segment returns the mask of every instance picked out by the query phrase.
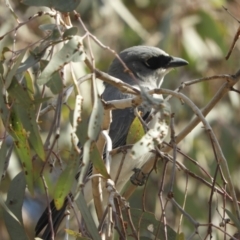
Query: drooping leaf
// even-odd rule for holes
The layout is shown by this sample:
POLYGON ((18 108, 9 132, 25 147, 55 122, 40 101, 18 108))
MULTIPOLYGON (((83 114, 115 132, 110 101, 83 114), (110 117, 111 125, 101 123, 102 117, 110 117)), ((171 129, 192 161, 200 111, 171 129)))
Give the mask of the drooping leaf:
POLYGON ((83 179, 85 175, 87 170, 87 166, 88 166, 90 161, 90 157, 92 146, 92 144, 96 141, 97 141, 99 134, 100 134, 102 121, 103 121, 104 109, 101 99, 96 94, 92 112, 89 119, 87 136, 88 140, 86 141, 84 145, 83 156, 83 162, 84 164, 82 168, 78 183, 79 183, 80 186, 83 182, 83 179))
POLYGON ((4 211, 5 209, 6 213, 8 213, 14 220, 20 224, 21 224, 19 220, 18 219, 8 207, 2 198, 1 194, 0 197, 0 204, 4 211))
POLYGON ((63 35, 63 37, 64 39, 68 37, 76 35, 78 31, 78 28, 76 27, 72 27, 66 30, 65 31, 63 35))
POLYGON ((176 240, 185 240, 185 237, 183 232, 179 233, 178 232, 176 240))
POLYGON ((65 197, 68 195, 71 190, 74 180, 75 182, 75 177, 79 168, 80 162, 80 158, 78 153, 73 147, 70 156, 71 156, 66 168, 64 170, 61 174, 56 185, 56 187, 54 193, 54 202, 57 209, 60 209, 63 205, 65 197))
POLYGON ((22 215, 22 210, 23 202, 25 194, 25 190, 26 184, 23 172, 21 172, 12 180, 9 188, 7 197, 6 204, 9 210, 13 213, 15 217, 14 217, 5 210, 4 211, 4 220, 9 234, 11 239, 16 240, 28 240, 27 234, 25 232, 23 224, 22 215), (17 217, 18 221, 14 218, 17 217))
POLYGON ((0 114, 2 121, 5 126, 6 127, 8 120, 10 112, 6 102, 6 97, 4 91, 4 87, 5 89, 3 81, 1 74, 0 76, 0 90, 1 88, 0 95, 0 114))
POLYGON ((8 128, 8 131, 13 138, 14 139, 14 143, 17 154, 22 164, 23 170, 24 171, 27 184, 29 190, 33 195, 33 170, 32 161, 30 153, 30 147, 28 143, 28 134, 25 129, 24 129, 21 121, 17 113, 16 109, 16 105, 13 106, 10 116, 10 120, 8 128))
POLYGON ((227 209, 225 209, 226 212, 230 218, 234 223, 240 233, 240 222, 238 218, 231 212, 227 209))
POLYGON ((49 24, 43 24, 39 26, 39 30, 40 29, 43 31, 52 31, 57 28, 60 28, 60 30, 63 30, 61 25, 51 24, 53 23, 49 24))
POLYGON ((23 50, 19 56, 17 58, 12 68, 8 71, 5 81, 5 87, 7 90, 10 85, 12 80, 16 73, 19 66, 20 65, 23 58, 24 57, 27 50, 26 48, 25 50, 23 50))
POLYGON ((0 74, 3 75, 4 74, 4 70, 3 63, 4 62, 0 61, 0 74))
POLYGON ((140 120, 138 119, 140 118, 136 117, 135 118, 130 127, 127 137, 126 144, 133 144, 140 140, 143 136, 145 132, 140 120))
POLYGON ((74 237, 75 240, 91 240, 91 239, 86 237, 82 237, 81 233, 68 229, 65 229, 65 230, 70 236, 74 237))
POLYGON ((80 192, 75 200, 75 202, 77 206, 80 211, 85 223, 89 233, 91 234, 92 239, 99 240, 101 240, 101 238, 99 234, 92 216, 89 210, 85 199, 82 193, 80 192))
POLYGON ((57 11, 64 12, 70 12, 76 9, 80 2, 80 0, 67 0, 69 1, 63 0, 22 0, 22 3, 26 5, 33 6, 45 6, 47 7, 56 9, 57 11))
POLYGON ((51 77, 51 78, 47 83, 46 85, 48 86, 53 94, 60 94, 58 93, 62 92, 63 88, 64 87, 63 82, 59 74, 59 72, 55 72, 51 77))
POLYGON ((0 152, 0 182, 1 184, 2 176, 4 171, 5 163, 6 159, 7 151, 6 141, 4 141, 1 143, 0 152))
POLYGON ((7 47, 3 47, 3 51, 2 49, 0 60, 3 61, 7 60, 6 59, 4 55, 6 52, 11 52, 11 50, 7 47))
MULTIPOLYGON (((154 214, 150 212, 144 212, 140 209, 136 209, 132 208, 130 209, 131 215, 131 217, 135 226, 138 226, 140 232, 140 236, 146 236, 149 231, 156 239, 165 239, 164 224, 158 220, 156 218, 154 214)), ((167 229, 167 235, 169 240, 176 240, 177 234, 173 229, 166 225, 167 229)), ((127 213, 123 212, 124 219, 127 219, 126 214, 127 213)))
POLYGON ((28 89, 25 88, 14 78, 10 87, 9 88, 9 93, 12 97, 12 98, 17 100, 14 105, 16 106, 16 112, 21 123, 24 127, 26 131, 28 134, 28 138, 29 142, 40 158, 44 161, 45 159, 45 153, 41 137, 39 132, 39 128, 37 123, 36 120, 36 107, 34 104, 34 102, 31 97, 31 92, 28 92, 28 89))
POLYGON ((91 161, 93 164, 93 165, 99 174, 100 173, 103 177, 107 178, 110 178, 109 174, 107 172, 105 165, 101 156, 99 152, 95 143, 92 146, 91 152, 90 153, 90 157, 91 161))
POLYGON ((90 139, 93 141, 96 141, 98 138, 99 134, 101 130, 101 125, 103 120, 104 112, 104 108, 101 100, 100 97, 97 96, 95 99, 91 115, 89 120, 88 137, 90 139))
POLYGON ((23 73, 23 72, 37 64, 41 59, 43 56, 46 50, 46 48, 42 48, 38 46, 34 49, 35 50, 29 51, 29 55, 27 59, 22 63, 21 63, 16 72, 16 74, 18 74, 23 73))
POLYGON ((32 99, 32 101, 34 101, 34 97, 33 97, 35 89, 34 91, 34 87, 33 82, 30 72, 29 74, 29 71, 26 71, 24 74, 24 78, 22 82, 23 88, 26 88, 28 94, 30 99, 32 99))
POLYGON ((50 80, 52 75, 56 72, 60 70, 63 66, 72 61, 72 62, 76 62, 83 61, 85 57, 83 50, 82 40, 81 38, 77 36, 73 36, 63 47, 60 51, 55 54, 44 69, 42 73, 38 79, 37 80, 38 84, 41 85, 45 84, 50 80))

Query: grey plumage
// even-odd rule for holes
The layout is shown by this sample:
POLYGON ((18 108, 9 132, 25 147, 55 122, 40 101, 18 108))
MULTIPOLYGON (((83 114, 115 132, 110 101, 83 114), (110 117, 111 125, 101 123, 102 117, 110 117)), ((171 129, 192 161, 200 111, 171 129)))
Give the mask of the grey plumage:
MULTIPOLYGON (((128 72, 126 72, 121 62, 116 57, 110 66, 108 73, 113 76, 139 89, 139 85, 143 88, 147 90, 159 87, 161 86, 164 76, 173 68, 183 66, 188 64, 186 60, 170 56, 159 48, 146 46, 136 46, 124 50, 119 55, 123 62, 124 62, 134 75, 134 79, 128 72)), ((110 126, 109 134, 112 140, 113 148, 125 145, 129 128, 135 116, 133 108, 128 108, 124 109, 116 109, 112 111, 112 122, 110 126)), ((106 84, 102 96, 105 101, 116 100, 133 97, 129 94, 123 93, 116 88, 109 84, 106 84)), ((52 210, 52 217, 54 225, 54 231, 56 232, 61 222, 64 217, 64 213, 67 205, 67 200, 66 200, 62 209, 58 211, 55 209, 52 210)), ((36 234, 37 236, 48 223, 48 212, 46 211, 39 220, 35 229, 36 234)), ((129 167, 141 167, 141 164, 132 162, 133 163, 127 165, 125 170, 128 176, 132 169, 128 169, 129 167)), ((141 111, 143 112, 143 118, 144 120, 151 110, 151 107, 141 107, 141 111)), ((43 238, 47 240, 50 239, 51 234, 49 225, 43 234, 43 238)), ((129 179, 122 177, 120 187, 122 187, 129 179)), ((117 166, 110 168, 117 172, 117 166)), ((111 176, 115 176, 115 174, 111 172, 111 176)), ((54 203, 50 206, 54 208, 54 203)), ((124 172, 124 165, 122 170, 124 172)), ((118 189, 119 192, 122 189, 118 189)), ((89 199, 90 197, 85 197, 89 199)))
MULTIPOLYGON (((139 85, 145 89, 148 90, 161 87, 162 82, 164 77, 172 68, 187 65, 187 61, 183 60, 183 59, 170 56, 162 50, 158 48, 154 47, 146 46, 136 46, 123 50, 119 55, 122 60, 131 71, 134 75, 135 79, 127 72, 124 69, 124 67, 116 57, 110 66, 108 73, 113 76, 118 78, 125 82, 138 88, 139 85)), ((125 145, 128 132, 130 126, 135 117, 133 108, 126 109, 119 109, 113 110, 112 115, 112 122, 109 134, 112 140, 113 144, 113 148, 125 145)), ((123 93, 116 88, 111 85, 107 84, 102 96, 104 100, 108 101, 113 100, 128 98, 133 97, 129 94, 123 93)), ((152 109, 146 108, 140 108, 143 113, 143 120, 152 109)))

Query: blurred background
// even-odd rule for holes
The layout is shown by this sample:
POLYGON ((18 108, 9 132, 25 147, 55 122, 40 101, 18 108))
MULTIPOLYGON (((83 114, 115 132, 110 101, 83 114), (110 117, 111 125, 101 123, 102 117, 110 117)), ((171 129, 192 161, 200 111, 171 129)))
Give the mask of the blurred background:
MULTIPOLYGON (((82 19, 89 31, 93 34, 105 45, 118 52, 128 47, 136 45, 150 45, 159 47, 171 55, 186 59, 190 64, 186 67, 175 70, 166 76, 163 87, 174 90, 183 82, 199 78, 222 74, 234 74, 240 67, 240 42, 237 43, 229 59, 225 59, 239 25, 238 21, 228 13, 240 20, 240 2, 236 0, 143 0, 126 1, 96 0, 90 1, 82 0, 76 11, 80 13, 82 19), (223 5, 228 11, 224 10, 223 5)), ((207 117, 218 139, 227 160, 238 198, 240 197, 239 181, 240 163, 240 115, 239 106, 240 100, 239 93, 229 92, 215 107, 207 117)), ((200 123, 178 146, 182 152, 194 159, 207 171, 213 176, 217 166, 209 140, 200 123)), ((15 32, 8 35, 0 41, 0 53, 6 45, 11 49, 15 43, 15 50, 23 48, 43 38, 45 33, 39 28, 40 25, 55 22, 49 16, 42 16, 28 23, 15 32)), ((197 222, 208 223, 208 202, 211 189, 203 185, 199 181, 188 176, 188 189, 185 209, 197 222)), ((153 212, 158 219, 161 215, 161 210, 158 195, 162 166, 161 161, 158 165, 158 172, 152 172, 146 189, 141 188, 130 198, 130 205, 135 208, 142 208, 142 201, 144 201, 147 211, 153 212)), ((225 80, 219 79, 195 84, 187 87, 182 91, 200 108, 204 107, 212 98, 225 80)), ((31 196, 26 197, 23 212, 25 226, 31 240, 34 236, 33 230, 38 218, 45 207, 41 198, 36 193, 35 200, 31 196)), ((194 115, 190 108, 172 97, 170 101, 172 110, 175 114, 175 127, 176 135, 187 125, 194 115)), ((0 9, 0 37, 18 25, 10 11, 10 7, 2 1, 0 9)), ((47 11, 49 9, 42 7, 29 7, 16 0, 8 1, 20 21, 23 22, 41 10, 47 11)), ((114 55, 93 42, 92 46, 97 68, 106 72, 114 55)), ((179 170, 176 175, 174 189, 174 196, 180 205, 183 204, 187 175, 179 170)), ((1 181, 0 192, 5 198, 10 181, 21 169, 16 158, 12 157, 6 178, 1 181)), ((69 132, 68 123, 68 108, 63 106, 62 130, 59 142, 59 152, 62 151, 64 160, 64 149, 68 144, 65 133, 69 132)), ((222 212, 223 204, 220 196, 214 194, 212 209, 213 216, 212 221, 217 227, 222 221, 222 212)), ((181 213, 169 203, 166 211, 167 223, 177 232, 181 213)), ((184 163, 187 168, 201 177, 206 178, 197 167, 179 154, 177 160, 184 163)), ((194 226, 184 217, 180 230, 187 238, 194 230, 194 226)), ((0 239, 9 239, 4 223, 0 218, 0 239)), ((85 32, 71 14, 72 24, 79 28, 78 33, 81 37, 85 32)), ((223 239, 221 231, 213 229, 213 239, 223 239)), ((43 135, 50 129, 45 120, 41 127, 43 135)), ((89 71, 85 65, 80 65, 79 70, 82 76, 89 71)), ((167 194, 169 177, 165 178, 164 193, 167 194)), ((207 228, 199 228, 199 234, 194 237, 198 239, 202 232, 206 234, 207 228)), ((229 232, 233 234, 236 230, 228 226, 229 232)), ((66 85, 70 84, 71 80, 66 78, 66 85)), ((219 176, 217 184, 223 185, 219 176)), ((231 204, 226 207, 233 212, 231 204)), ((51 113, 44 117, 51 119, 51 113)), ((36 94, 40 91, 36 85, 36 94)), ((239 83, 234 87, 239 90, 239 83)), ((84 43, 87 50, 87 44, 84 43)), ((0 208, 0 217, 2 212, 0 208)))

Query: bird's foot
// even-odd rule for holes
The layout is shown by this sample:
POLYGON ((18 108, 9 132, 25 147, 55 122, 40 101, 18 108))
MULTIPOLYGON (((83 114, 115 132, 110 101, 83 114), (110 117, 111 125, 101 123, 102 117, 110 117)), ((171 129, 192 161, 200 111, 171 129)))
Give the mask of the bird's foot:
POLYGON ((134 173, 131 177, 130 179, 132 184, 133 184, 137 186, 143 186, 145 184, 148 174, 143 173, 141 170, 142 169, 136 168, 133 169, 134 173))

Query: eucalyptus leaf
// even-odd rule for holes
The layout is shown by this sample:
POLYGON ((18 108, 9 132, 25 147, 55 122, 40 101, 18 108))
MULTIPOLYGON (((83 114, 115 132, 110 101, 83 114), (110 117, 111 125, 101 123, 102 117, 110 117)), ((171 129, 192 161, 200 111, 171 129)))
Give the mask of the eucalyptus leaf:
POLYGON ((51 77, 51 78, 47 83, 46 85, 50 88, 51 92, 56 95, 56 94, 60 94, 58 93, 62 92, 64 86, 63 83, 62 78, 60 76, 59 72, 55 72, 51 77))
POLYGON ((68 162, 67 166, 61 174, 58 180, 54 193, 54 201, 55 205, 58 210, 62 207, 66 196, 68 195, 71 190, 74 180, 75 182, 75 177, 79 168, 80 163, 80 159, 79 154, 73 147, 70 155, 71 157, 68 162))
POLYGON ((39 26, 39 30, 40 29, 43 31, 52 31, 57 28, 60 27, 58 28, 62 28, 62 26, 61 25, 51 24, 43 24, 39 26))
POLYGON ((90 153, 90 157, 91 161, 93 164, 93 165, 97 171, 99 173, 106 178, 110 178, 110 177, 107 171, 103 160, 101 156, 95 143, 92 146, 91 152, 90 153))
POLYGON ((70 28, 65 30, 64 35, 63 33, 63 38, 65 38, 76 35, 78 31, 78 28, 76 27, 72 27, 70 28))
POLYGON ((94 103, 92 111, 89 122, 88 133, 88 138, 92 140, 92 141, 96 141, 98 138, 100 132, 104 114, 104 109, 103 104, 100 97, 97 97, 94 102, 94 103))
POLYGON ((179 233, 178 232, 176 240, 185 240, 185 236, 183 232, 179 233))
POLYGON ((226 212, 230 218, 234 223, 240 233, 240 222, 238 218, 232 213, 227 209, 225 209, 226 212))
POLYGON ((101 240, 101 238, 99 234, 92 216, 89 210, 85 199, 82 193, 80 192, 75 200, 75 202, 77 206, 80 211, 83 218, 86 226, 88 230, 88 231, 91 235, 92 239, 97 240, 101 240))
MULTIPOLYGON (((161 221, 157 220, 154 214, 146 211, 144 212, 140 209, 130 208, 131 216, 134 225, 139 227, 140 232, 140 236, 145 237, 149 231, 155 238, 156 239, 165 239, 164 225, 161 221)), ((174 230, 167 225, 166 228, 167 228, 167 232, 168 240, 176 240, 177 234, 174 230)), ((124 220, 127 219, 126 213, 124 212, 123 211, 124 220)), ((128 228, 128 230, 130 234, 130 230, 128 228)))
POLYGON ((14 215, 18 220, 18 221, 10 214, 5 209, 3 215, 6 226, 11 239, 14 240, 27 240, 29 239, 24 229, 22 217, 22 210, 25 193, 25 190, 26 184, 23 172, 21 172, 12 180, 9 188, 7 197, 6 204, 9 209, 14 215))
POLYGON ((18 74, 22 73, 28 69, 35 66, 41 59, 45 53, 46 49, 47 48, 41 49, 40 47, 36 47, 34 50, 29 52, 29 55, 27 59, 22 63, 21 63, 16 72, 16 74, 18 74))
POLYGON ((56 72, 62 69, 62 67, 72 61, 73 62, 79 62, 84 60, 85 59, 85 55, 83 51, 82 39, 81 38, 77 36, 73 36, 63 47, 62 49, 55 54, 44 69, 42 73, 38 79, 37 80, 38 84, 41 85, 45 84, 50 80, 52 75, 56 72))
POLYGON ((5 163, 7 154, 7 150, 6 141, 4 141, 1 143, 0 154, 0 184, 2 179, 2 178, 4 171, 5 163))
POLYGON ((44 161, 45 159, 45 153, 41 137, 40 135, 38 123, 36 121, 36 107, 34 103, 33 99, 31 99, 31 93, 32 92, 28 93, 28 89, 25 88, 14 78, 10 87, 9 88, 9 93, 13 99, 19 100, 13 105, 16 107, 16 112, 19 119, 19 120, 24 127, 24 128, 27 133, 27 138, 34 149, 40 158, 44 161))
POLYGON ((24 74, 24 77, 22 83, 23 88, 27 89, 27 94, 28 94, 30 99, 34 101, 34 91, 35 93, 34 87, 33 80, 30 73, 28 72, 30 71, 26 71, 24 74))
POLYGON ((4 62, 0 61, 0 74, 3 75, 4 73, 4 68, 3 63, 4 62))
POLYGON ((12 80, 16 73, 18 68, 20 65, 23 58, 24 57, 27 50, 26 48, 25 50, 23 50, 17 58, 13 65, 13 67, 8 71, 5 81, 5 87, 7 90, 10 85, 12 80))
POLYGON ((126 144, 133 144, 140 140, 144 135, 145 133, 143 126, 141 122, 138 117, 135 117, 135 118, 130 127, 129 130, 127 137, 126 144))
POLYGON ((6 97, 4 91, 4 82, 1 75, 0 76, 0 90, 1 88, 0 95, 0 110, 1 108, 0 114, 2 121, 6 129, 9 119, 9 117, 10 111, 7 105, 6 101, 6 97))
POLYGON ((24 129, 18 114, 17 115, 16 105, 14 105, 11 112, 9 125, 8 127, 8 131, 13 138, 14 139, 14 143, 17 154, 22 164, 23 169, 25 176, 28 188, 32 196, 34 191, 33 186, 33 169, 31 156, 30 151, 30 147, 28 141, 28 134, 25 129, 24 129))
POLYGON ((81 173, 78 180, 79 185, 83 184, 83 179, 85 175, 87 170, 87 166, 89 165, 90 159, 90 154, 92 150, 92 146, 95 141, 97 141, 99 135, 101 130, 102 120, 103 122, 104 108, 101 99, 96 95, 97 96, 95 99, 93 108, 90 117, 88 125, 87 140, 84 145, 83 154, 83 165, 81 173))

